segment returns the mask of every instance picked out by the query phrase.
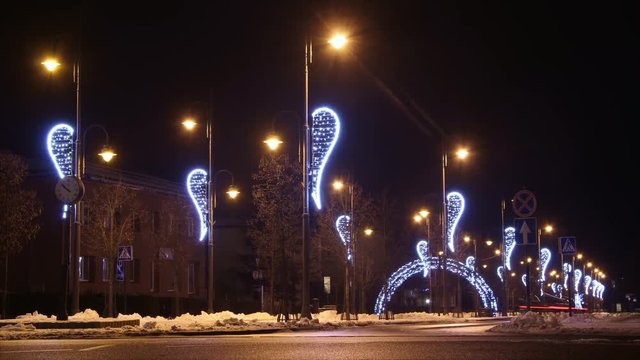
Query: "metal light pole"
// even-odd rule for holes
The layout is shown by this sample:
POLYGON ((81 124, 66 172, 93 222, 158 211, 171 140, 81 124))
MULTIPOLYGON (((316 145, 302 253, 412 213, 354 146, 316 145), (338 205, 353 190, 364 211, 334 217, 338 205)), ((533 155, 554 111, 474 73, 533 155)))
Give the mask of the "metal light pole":
MULTIPOLYGON (((73 237, 73 250, 71 251, 72 279, 73 286, 72 289, 72 297, 71 312, 74 314, 79 312, 79 258, 81 242, 82 208, 82 203, 80 199, 74 206, 74 231, 70 232, 73 237)), ((75 175, 81 182, 82 176, 82 172, 79 154, 82 148, 80 141, 81 127, 81 97, 80 74, 80 56, 74 64, 74 80, 76 87, 76 122, 74 159, 75 169, 75 175)))
POLYGON ((447 212, 446 183, 446 178, 447 156, 445 139, 443 134, 442 141, 442 198, 443 202, 442 221, 442 235, 443 253, 442 257, 443 265, 442 277, 443 295, 442 293, 443 301, 442 305, 443 309, 443 314, 448 314, 447 305, 448 301, 447 300, 446 275, 447 243, 447 212))
POLYGON ((507 277, 506 259, 505 234, 504 218, 504 214, 506 207, 505 199, 501 199, 501 220, 502 252, 503 281, 502 287, 503 293, 504 298, 502 306, 502 315, 507 317, 508 313, 508 304, 507 285, 508 275, 507 277))
POLYGON ((208 245, 208 270, 207 293, 207 311, 212 314, 213 310, 213 306, 215 295, 215 289, 214 284, 215 280, 214 276, 214 240, 213 235, 215 199, 215 190, 212 186, 214 177, 212 174, 213 153, 212 112, 212 90, 210 90, 210 97, 206 112, 206 136, 208 140, 208 182, 207 189, 209 204, 209 222, 208 245))
POLYGON ((312 45, 311 38, 307 37, 305 44, 305 117, 304 134, 302 148, 302 163, 303 181, 302 185, 303 191, 302 198, 303 204, 302 215, 302 251, 303 255, 302 262, 302 271, 301 318, 306 318, 311 319, 311 315, 309 303, 309 258, 310 242, 309 231, 310 227, 309 210, 309 166, 310 144, 309 109, 309 66, 312 62, 312 45))
MULTIPOLYGON (((239 192, 235 187, 235 183, 233 173, 226 169, 221 169, 209 177, 210 201, 211 199, 209 219, 210 223, 209 232, 209 244, 208 275, 210 280, 208 283, 208 303, 207 305, 209 313, 213 312, 213 304, 215 292, 214 289, 214 260, 213 262, 214 252, 213 233, 215 221, 214 220, 214 213, 217 206, 217 182, 216 180, 219 174, 226 173, 231 177, 231 185, 227 192, 228 196, 232 199, 235 199, 239 192)), ((209 148, 211 154, 211 145, 210 143, 209 148)))

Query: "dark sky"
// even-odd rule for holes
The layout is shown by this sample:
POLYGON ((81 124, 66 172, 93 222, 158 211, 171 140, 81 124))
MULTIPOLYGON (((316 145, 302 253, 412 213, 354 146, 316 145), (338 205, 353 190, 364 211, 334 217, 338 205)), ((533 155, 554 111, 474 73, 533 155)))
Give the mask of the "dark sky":
MULTIPOLYGON (((44 139, 48 129, 60 119, 75 124, 75 102, 70 65, 79 52, 82 60, 82 125, 103 124, 120 154, 114 166, 182 182, 193 165, 206 166, 206 138, 182 133, 178 120, 190 110, 197 112, 213 93, 215 168, 232 170, 249 199, 250 176, 263 150, 261 141, 278 114, 277 130, 296 129, 295 116, 285 116, 283 111, 304 112, 304 39, 307 32, 314 40, 314 62, 311 67, 310 106, 333 106, 343 121, 343 133, 332 159, 330 173, 348 172, 372 194, 387 188, 399 200, 406 219, 422 204, 437 204, 440 194, 440 134, 417 109, 426 112, 447 135, 447 145, 466 144, 474 153, 465 165, 451 161, 447 174, 447 188, 459 190, 467 197, 468 207, 461 226, 481 237, 498 237, 500 226, 500 202, 524 187, 534 192, 538 200, 538 223, 554 223, 560 235, 576 235, 579 247, 611 274, 639 287, 634 261, 640 252, 636 231, 638 201, 632 123, 639 113, 630 106, 637 94, 637 41, 632 28, 631 9, 618 2, 561 4, 554 2, 440 2, 414 1, 238 2, 234 6, 217 2, 134 5, 114 2, 81 7, 78 3, 30 4, 21 8, 3 9, 1 17, 0 116, 4 129, 0 134, 0 147, 34 158, 45 157, 44 139), (336 53, 323 44, 335 26, 351 36, 348 52, 336 53), (60 73, 49 77, 38 64, 46 53, 56 53, 64 64, 60 73)), ((92 130, 87 136, 88 154, 104 142, 102 133, 92 130)), ((505 217, 508 223, 515 216, 508 210, 505 217)), ((554 239, 545 239, 549 246, 555 247, 554 239)))

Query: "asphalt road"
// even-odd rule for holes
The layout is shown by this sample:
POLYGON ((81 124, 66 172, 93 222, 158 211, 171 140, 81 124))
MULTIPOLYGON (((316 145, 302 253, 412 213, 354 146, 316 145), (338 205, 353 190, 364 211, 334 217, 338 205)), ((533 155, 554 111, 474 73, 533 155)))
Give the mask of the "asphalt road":
POLYGON ((178 359, 440 359, 565 359, 569 360, 582 359, 636 359, 640 357, 640 339, 567 336, 525 336, 503 335, 485 332, 491 325, 443 328, 426 325, 384 325, 320 331, 300 331, 271 334, 252 335, 138 337, 111 339, 40 340, 16 340, 0 342, 0 359, 178 359))

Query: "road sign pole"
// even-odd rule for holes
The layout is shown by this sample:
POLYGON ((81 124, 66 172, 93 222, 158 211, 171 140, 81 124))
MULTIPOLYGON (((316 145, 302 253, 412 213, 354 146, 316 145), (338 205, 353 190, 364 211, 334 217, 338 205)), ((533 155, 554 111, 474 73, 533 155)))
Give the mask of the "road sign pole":
POLYGON ((528 260, 527 247, 525 244, 525 260, 527 264, 526 267, 526 301, 527 311, 530 311, 530 263, 528 260))

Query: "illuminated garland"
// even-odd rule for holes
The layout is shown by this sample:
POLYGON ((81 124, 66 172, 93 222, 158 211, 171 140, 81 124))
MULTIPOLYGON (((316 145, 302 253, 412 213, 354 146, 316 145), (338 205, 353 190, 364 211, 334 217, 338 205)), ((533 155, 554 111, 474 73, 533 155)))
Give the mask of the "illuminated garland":
POLYGON ((568 289, 568 285, 567 284, 570 271, 571 273, 572 268, 570 264, 568 263, 564 263, 563 266, 563 273, 564 281, 563 285, 564 289, 568 289))
POLYGON ((476 262, 474 257, 472 256, 468 256, 470 257, 467 257, 465 262, 466 266, 470 268, 475 270, 475 264, 476 262))
POLYGON ((588 291, 590 287, 592 279, 591 276, 587 275, 585 275, 584 278, 584 294, 587 295, 588 295, 589 291, 588 291))
POLYGON ((207 171, 200 169, 194 169, 187 175, 187 189, 197 211, 200 219, 200 234, 199 241, 203 240, 207 231, 207 221, 209 205, 208 204, 208 192, 207 171))
MULTIPOLYGON (((427 256, 428 244, 426 241, 420 241, 416 248, 420 259, 407 263, 394 272, 390 277, 386 286, 383 286, 377 298, 374 310, 378 315, 386 311, 386 307, 394 293, 409 277, 421 272, 425 274, 427 269, 432 270, 443 269, 442 257, 427 256)), ((497 302, 492 290, 480 274, 475 271, 465 264, 449 258, 446 258, 446 270, 462 277, 475 287, 479 294, 484 307, 491 310, 495 313, 497 310, 497 302)))
POLYGON ((521 278, 521 280, 524 286, 526 287, 527 285, 527 275, 525 274, 523 274, 521 278))
POLYGON ((49 154, 60 178, 73 175, 73 165, 74 143, 73 136, 74 130, 71 126, 64 124, 58 124, 49 131, 47 138, 47 146, 49 154))
POLYGON ((574 269, 574 287, 575 291, 574 298, 574 306, 577 308, 582 308, 582 297, 579 289, 580 285, 580 281, 582 276, 582 271, 578 269, 574 269))
POLYGON ((515 227, 508 227, 504 230, 505 232, 505 265, 510 272, 511 270, 511 264, 510 262, 512 253, 514 249, 516 244, 515 239, 515 227))
POLYGON ((316 205, 316 209, 321 209, 321 184, 324 168, 331 153, 338 139, 340 131, 340 121, 336 113, 328 107, 322 107, 315 110, 312 114, 312 138, 311 159, 309 173, 310 178, 309 183, 312 197, 316 205))
POLYGON ((543 287, 545 280, 545 275, 547 267, 551 260, 551 252, 548 248, 544 248, 540 250, 540 270, 541 268, 539 281, 540 283, 540 295, 543 296, 544 294, 543 287))
POLYGON ((500 266, 496 268, 497 274, 501 282, 504 282, 503 273, 504 267, 502 266, 500 266))
MULTIPOLYGON (((47 149, 58 175, 61 180, 63 177, 73 175, 73 166, 74 144, 73 133, 74 135, 74 128, 66 124, 57 124, 49 132, 47 136, 47 149)), ((68 205, 64 204, 63 209, 62 218, 66 219, 68 209, 68 205)))
POLYGON ((336 228, 339 235, 346 250, 347 261, 351 262, 353 261, 352 256, 351 221, 350 217, 347 215, 342 215, 337 218, 336 223, 336 228))
POLYGON ((455 251, 454 237, 456 228, 464 210, 465 206, 465 202, 463 197, 460 193, 456 192, 452 192, 447 195, 447 239, 448 247, 451 252, 455 251))

